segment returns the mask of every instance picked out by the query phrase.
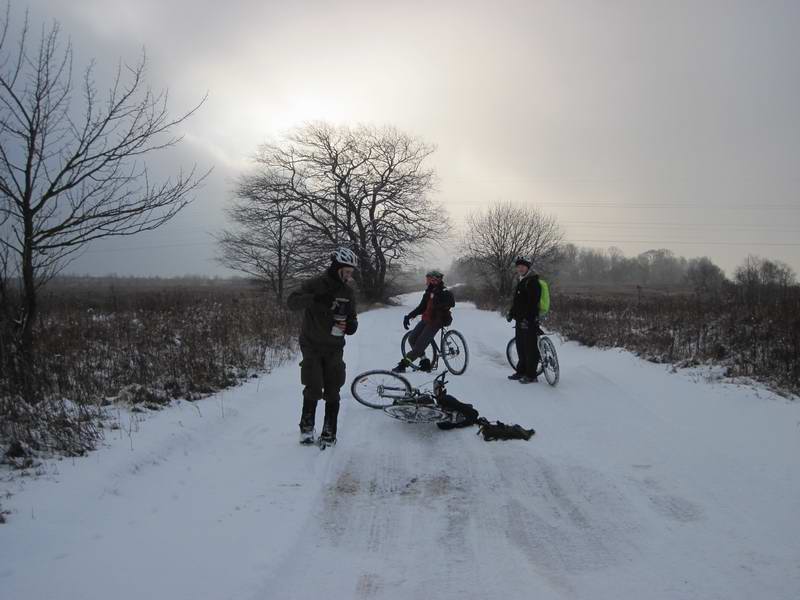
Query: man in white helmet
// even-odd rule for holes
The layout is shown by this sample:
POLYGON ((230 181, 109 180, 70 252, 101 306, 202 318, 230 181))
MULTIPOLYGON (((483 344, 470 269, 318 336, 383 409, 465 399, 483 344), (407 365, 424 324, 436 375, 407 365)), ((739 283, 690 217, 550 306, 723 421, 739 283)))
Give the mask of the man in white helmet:
POLYGON ((354 334, 358 326, 355 296, 349 284, 359 263, 355 253, 347 248, 339 248, 332 256, 332 263, 325 273, 307 281, 287 297, 287 304, 290 310, 304 310, 302 328, 299 340, 302 354, 301 369, 301 381, 303 385, 303 404, 300 423, 301 444, 314 444, 314 429, 317 404, 320 399, 325 399, 325 412, 323 428, 318 441, 323 446, 335 444, 340 397, 340 389, 346 381, 346 366, 343 360, 345 336, 354 334))

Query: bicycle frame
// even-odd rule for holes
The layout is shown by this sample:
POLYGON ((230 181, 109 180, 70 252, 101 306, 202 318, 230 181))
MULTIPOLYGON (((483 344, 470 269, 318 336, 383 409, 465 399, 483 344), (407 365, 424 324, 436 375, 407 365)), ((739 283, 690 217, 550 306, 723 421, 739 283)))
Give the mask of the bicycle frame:
POLYGON ((412 387, 410 393, 403 393, 401 398, 394 399, 393 404, 384 408, 384 412, 396 419, 408 422, 440 422, 444 419, 454 420, 454 413, 442 406, 440 400, 446 392, 446 371, 438 375, 433 381, 433 392, 422 391, 421 389, 412 387))

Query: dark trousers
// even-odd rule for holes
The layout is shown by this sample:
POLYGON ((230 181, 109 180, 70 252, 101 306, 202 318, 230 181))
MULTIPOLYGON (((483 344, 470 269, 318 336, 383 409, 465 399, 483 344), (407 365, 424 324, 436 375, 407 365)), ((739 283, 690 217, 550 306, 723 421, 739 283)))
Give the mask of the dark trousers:
POLYGON ((536 377, 538 364, 540 360, 540 355, 538 344, 539 327, 538 323, 527 323, 525 328, 521 321, 517 321, 515 331, 515 339, 517 352, 519 360, 517 367, 517 372, 522 375, 526 375, 529 377, 536 377))
POLYGON ((346 380, 346 368, 343 358, 343 349, 323 350, 312 349, 307 347, 301 347, 303 357, 300 364, 301 370, 301 381, 304 386, 303 395, 303 404, 300 425, 301 431, 306 431, 314 428, 317 404, 320 399, 325 399, 325 411, 323 431, 336 435, 340 398, 340 390, 346 380))
POLYGON ((412 361, 425 355, 425 351, 434 339, 436 334, 440 330, 440 326, 420 321, 411 332, 408 342, 411 347, 411 351, 405 357, 412 361))

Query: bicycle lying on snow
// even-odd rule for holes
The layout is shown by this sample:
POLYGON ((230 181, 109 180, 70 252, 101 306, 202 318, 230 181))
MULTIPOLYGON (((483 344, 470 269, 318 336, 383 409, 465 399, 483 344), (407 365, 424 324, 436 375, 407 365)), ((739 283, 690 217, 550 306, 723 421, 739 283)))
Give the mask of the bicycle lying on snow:
POLYGON ((486 441, 520 439, 529 440, 535 433, 534 429, 526 429, 519 425, 508 425, 499 421, 491 422, 480 416, 478 412, 472 405, 462 403, 448 394, 446 390, 445 370, 434 379, 432 392, 412 387, 408 380, 392 371, 376 370, 359 374, 351 384, 352 395, 359 402, 370 408, 381 409, 393 418, 409 423, 436 423, 440 429, 450 429, 469 426, 474 424, 480 426, 478 431, 486 441))
POLYGON ((358 375, 351 384, 352 395, 358 402, 368 407, 382 410, 392 417, 408 423, 451 423, 455 425, 464 422, 467 417, 448 403, 445 377, 448 371, 444 371, 433 380, 432 390, 428 391, 413 387, 408 380, 399 374, 383 370, 373 370, 358 375))
MULTIPOLYGON (((540 328, 540 334, 538 338, 538 346, 541 358, 537 371, 537 376, 543 375, 550 386, 555 386, 558 382, 560 378, 560 371, 558 358, 555 347, 545 332, 540 328)), ((519 360, 516 345, 516 339, 512 338, 507 344, 506 353, 507 360, 512 368, 516 371, 519 360)))

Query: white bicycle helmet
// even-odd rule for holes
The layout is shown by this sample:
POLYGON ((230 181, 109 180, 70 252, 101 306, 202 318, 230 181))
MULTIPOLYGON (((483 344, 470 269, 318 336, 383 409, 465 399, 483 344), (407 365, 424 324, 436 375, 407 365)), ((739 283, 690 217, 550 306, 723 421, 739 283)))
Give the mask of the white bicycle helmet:
POLYGON ((332 255, 333 261, 342 265, 351 267, 358 268, 358 260, 356 254, 348 248, 344 247, 339 247, 332 255))

